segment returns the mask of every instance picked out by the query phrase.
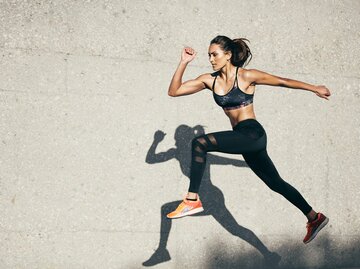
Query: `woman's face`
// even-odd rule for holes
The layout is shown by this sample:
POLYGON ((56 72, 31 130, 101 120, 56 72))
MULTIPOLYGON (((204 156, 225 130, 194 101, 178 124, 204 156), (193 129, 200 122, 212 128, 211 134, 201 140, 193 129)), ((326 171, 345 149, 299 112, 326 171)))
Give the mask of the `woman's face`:
POLYGON ((214 70, 219 70, 226 65, 226 63, 230 60, 231 56, 231 53, 228 53, 223 50, 222 49, 218 44, 211 44, 209 47, 208 53, 209 57, 209 61, 211 64, 214 70))

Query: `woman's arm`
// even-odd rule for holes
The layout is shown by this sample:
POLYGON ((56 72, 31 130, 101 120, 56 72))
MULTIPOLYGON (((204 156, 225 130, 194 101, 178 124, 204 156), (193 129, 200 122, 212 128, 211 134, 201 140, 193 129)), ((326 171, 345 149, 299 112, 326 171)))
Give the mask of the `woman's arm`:
POLYGON ((182 77, 186 68, 188 63, 192 61, 196 57, 196 52, 192 49, 187 47, 183 49, 182 53, 181 60, 174 74, 168 89, 168 95, 173 97, 187 95, 195 93, 207 87, 203 81, 205 75, 202 75, 195 79, 189 80, 183 83, 182 82, 182 77))
POLYGON ((322 85, 317 86, 309 84, 304 82, 272 75, 255 69, 250 69, 245 71, 244 76, 243 74, 245 80, 252 84, 278 86, 297 89, 301 89, 311 91, 318 95, 319 97, 327 99, 331 95, 329 90, 326 86, 322 85))

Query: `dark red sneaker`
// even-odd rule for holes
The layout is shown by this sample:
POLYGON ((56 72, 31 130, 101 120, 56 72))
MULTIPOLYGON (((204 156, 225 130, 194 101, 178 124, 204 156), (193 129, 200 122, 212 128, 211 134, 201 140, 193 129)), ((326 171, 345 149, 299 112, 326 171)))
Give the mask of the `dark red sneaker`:
POLYGON ((314 221, 310 222, 307 223, 307 233, 303 241, 305 244, 308 243, 315 238, 318 232, 327 224, 329 220, 326 216, 319 212, 317 215, 317 217, 314 221))

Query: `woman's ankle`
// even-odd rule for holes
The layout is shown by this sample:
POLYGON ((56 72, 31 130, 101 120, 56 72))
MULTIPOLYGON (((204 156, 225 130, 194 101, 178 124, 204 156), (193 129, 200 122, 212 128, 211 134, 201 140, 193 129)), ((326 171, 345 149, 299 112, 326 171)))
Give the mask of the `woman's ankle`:
POLYGON ((306 216, 309 222, 311 222, 315 220, 316 220, 318 213, 313 210, 311 210, 306 216))
POLYGON ((186 199, 192 201, 196 201, 198 197, 198 194, 196 194, 198 193, 188 192, 186 196, 186 199))

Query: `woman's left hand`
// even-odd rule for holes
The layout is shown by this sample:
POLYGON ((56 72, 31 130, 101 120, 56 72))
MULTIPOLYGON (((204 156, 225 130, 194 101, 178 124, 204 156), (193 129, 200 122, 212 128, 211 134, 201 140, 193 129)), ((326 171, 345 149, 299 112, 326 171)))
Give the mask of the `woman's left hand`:
POLYGON ((329 98, 331 94, 329 90, 326 86, 322 85, 318 85, 320 86, 316 86, 314 90, 315 94, 320 97, 329 100, 329 98))

